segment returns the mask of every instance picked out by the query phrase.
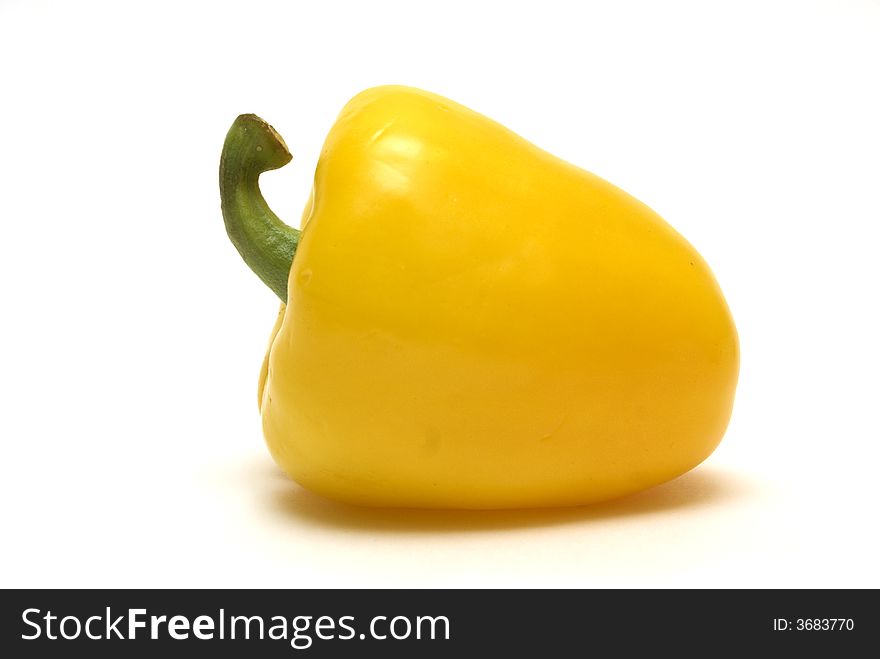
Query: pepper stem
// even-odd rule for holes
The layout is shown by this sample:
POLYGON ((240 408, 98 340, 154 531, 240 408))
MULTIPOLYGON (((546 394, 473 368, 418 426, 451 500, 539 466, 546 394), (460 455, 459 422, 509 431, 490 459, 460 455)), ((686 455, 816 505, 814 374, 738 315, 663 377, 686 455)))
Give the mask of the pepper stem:
POLYGON ((253 114, 242 114, 234 121, 226 137, 221 156, 219 175, 222 214, 228 236, 246 263, 285 304, 288 296, 288 277, 301 232, 283 223, 268 206, 259 189, 258 180, 262 172, 280 168, 291 161, 292 157, 281 136, 265 121, 253 114))

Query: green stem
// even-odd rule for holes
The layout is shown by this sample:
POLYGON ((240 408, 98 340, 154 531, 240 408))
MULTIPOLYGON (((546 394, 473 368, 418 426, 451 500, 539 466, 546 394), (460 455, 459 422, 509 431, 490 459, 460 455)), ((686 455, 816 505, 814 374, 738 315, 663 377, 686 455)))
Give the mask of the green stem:
POLYGON ((261 173, 282 167, 293 159, 280 135, 267 122, 252 114, 238 116, 227 134, 220 161, 220 181, 221 208, 228 236, 246 263, 283 302, 287 302, 288 277, 301 232, 283 223, 268 206, 259 189, 258 180, 261 173))

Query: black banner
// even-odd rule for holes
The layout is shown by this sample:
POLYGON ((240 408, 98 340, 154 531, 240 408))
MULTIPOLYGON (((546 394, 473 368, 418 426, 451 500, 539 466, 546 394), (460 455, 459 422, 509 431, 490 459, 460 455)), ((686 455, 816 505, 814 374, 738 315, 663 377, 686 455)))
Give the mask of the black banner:
POLYGON ((244 656, 278 657, 367 655, 437 657, 480 651, 574 655, 612 649, 616 657, 646 650, 679 656, 714 654, 715 650, 828 652, 830 656, 853 656, 854 650, 866 651, 877 644, 878 604, 877 591, 829 590, 671 590, 504 590, 498 591, 422 590, 2 590, 2 652, 6 657, 80 656, 99 657, 140 656, 189 657, 215 652, 240 652, 244 656))

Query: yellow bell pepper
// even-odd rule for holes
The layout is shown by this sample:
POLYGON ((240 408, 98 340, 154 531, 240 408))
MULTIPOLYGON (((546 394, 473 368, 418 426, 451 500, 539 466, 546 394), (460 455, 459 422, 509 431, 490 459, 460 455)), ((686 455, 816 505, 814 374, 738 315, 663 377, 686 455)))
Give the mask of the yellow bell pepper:
POLYGON ((258 188, 259 173, 285 165, 292 158, 279 135, 256 115, 241 115, 228 133, 221 161, 221 199, 227 232, 246 261, 283 301, 259 384, 264 435, 275 461, 302 486, 333 499, 372 506, 488 509, 586 504, 630 493, 674 478, 703 461, 721 441, 731 413, 739 365, 738 340, 731 314, 709 267, 689 243, 648 207, 604 180, 548 154, 489 119, 440 96, 407 87, 389 86, 366 90, 347 103, 325 141, 299 231, 283 224, 269 209, 258 188))

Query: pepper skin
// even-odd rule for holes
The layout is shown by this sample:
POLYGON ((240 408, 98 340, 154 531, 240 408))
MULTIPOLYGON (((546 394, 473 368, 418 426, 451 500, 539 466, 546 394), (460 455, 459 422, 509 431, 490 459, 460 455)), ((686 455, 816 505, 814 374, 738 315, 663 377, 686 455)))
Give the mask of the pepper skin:
POLYGON ((260 172, 284 165, 291 158, 278 133, 254 115, 241 115, 230 129, 221 161, 221 194, 228 233, 248 263, 283 301, 260 381, 260 405, 264 433, 272 456, 287 473, 306 488, 332 499, 369 506, 480 509, 580 505, 625 495, 672 479, 702 462, 721 441, 731 414, 739 366, 738 340, 731 314, 709 267, 689 243, 648 207, 604 180, 548 154, 493 121, 445 98, 405 86, 369 88, 344 107, 323 146, 300 232, 279 222, 261 197, 257 183, 260 172))

